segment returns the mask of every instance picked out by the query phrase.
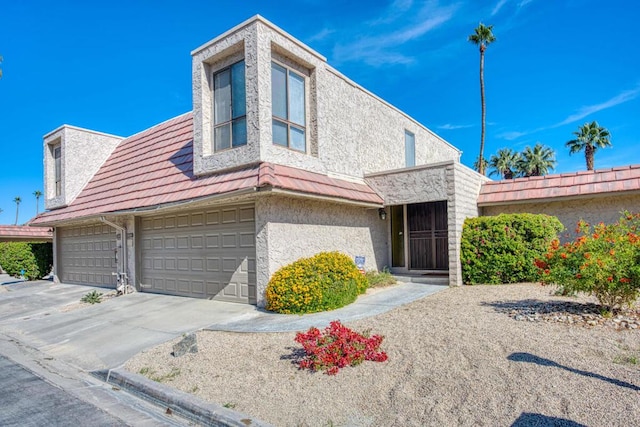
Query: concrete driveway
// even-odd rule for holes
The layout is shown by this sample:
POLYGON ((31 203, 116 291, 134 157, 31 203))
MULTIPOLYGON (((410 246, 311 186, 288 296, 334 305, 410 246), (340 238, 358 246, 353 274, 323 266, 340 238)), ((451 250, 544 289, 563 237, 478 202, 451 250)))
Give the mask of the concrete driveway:
POLYGON ((137 353, 188 332, 203 328, 209 325, 250 319, 261 314, 255 306, 145 293, 136 293, 107 300, 99 304, 63 311, 63 307, 78 303, 82 296, 95 289, 105 292, 110 290, 78 285, 58 284, 43 282, 3 285, 0 291, 0 329, 2 333, 49 355, 88 371, 117 367, 137 353))

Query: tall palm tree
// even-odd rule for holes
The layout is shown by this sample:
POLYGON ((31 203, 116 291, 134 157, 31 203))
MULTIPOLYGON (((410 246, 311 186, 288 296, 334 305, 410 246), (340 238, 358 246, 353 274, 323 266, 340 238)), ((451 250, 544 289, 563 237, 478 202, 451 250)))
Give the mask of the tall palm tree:
POLYGON ((594 155, 598 148, 605 148, 611 145, 610 139, 611 135, 607 129, 598 125, 598 124, 595 120, 591 123, 586 123, 582 126, 580 126, 577 132, 572 132, 577 138, 567 142, 566 145, 569 149, 571 155, 584 150, 587 170, 594 170, 594 155))
POLYGON ((487 162, 486 158, 482 158, 479 156, 478 156, 475 161, 473 165, 474 170, 479 171, 477 172, 481 173, 480 170, 481 169, 480 165, 480 161, 482 161, 482 170, 485 171, 488 166, 488 162, 487 162))
POLYGON ((18 196, 16 196, 13 201, 16 203, 16 214, 15 221, 14 225, 17 225, 18 221, 19 207, 20 202, 21 204, 21 198, 18 196))
POLYGON ((40 190, 36 190, 33 194, 36 198, 36 215, 40 214, 39 213, 39 199, 42 195, 43 194, 40 190))
MULTIPOLYGON (((0 57, 0 65, 3 61, 3 58, 1 54, 0 57)), ((0 78, 2 78, 2 68, 0 68, 0 78)))
POLYGON ((540 143, 538 143, 532 148, 528 146, 523 150, 518 166, 519 171, 526 177, 535 176, 541 176, 545 175, 553 170, 556 163, 554 150, 540 143))
MULTIPOLYGON (((479 26, 475 28, 474 33, 468 36, 468 41, 478 46, 479 46, 480 56, 480 81, 481 103, 482 110, 481 131, 481 139, 479 155, 480 160, 483 160, 483 155, 485 140, 486 103, 485 102, 484 79, 484 54, 487 46, 496 40, 496 39, 492 32, 493 27, 492 25, 486 26, 482 23, 479 23, 479 26)), ((477 164, 482 169, 478 169, 478 172, 484 175, 485 171, 484 163, 481 161, 477 164)))
POLYGON ((498 150, 497 154, 491 156, 488 165, 492 169, 488 176, 501 175, 505 179, 513 179, 517 170, 521 155, 509 148, 506 148, 498 150))

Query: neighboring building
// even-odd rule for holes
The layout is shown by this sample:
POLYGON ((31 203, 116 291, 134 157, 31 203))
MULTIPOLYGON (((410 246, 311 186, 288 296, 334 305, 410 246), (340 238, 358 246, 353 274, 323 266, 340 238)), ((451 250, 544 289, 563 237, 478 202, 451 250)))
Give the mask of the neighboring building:
POLYGON ((483 185, 477 201, 483 215, 496 215, 502 213, 542 213, 558 217, 565 227, 566 231, 560 235, 563 241, 572 240, 576 235, 574 230, 581 219, 593 224, 601 222, 612 223, 619 219, 622 211, 640 212, 640 164, 607 169, 548 175, 541 177, 534 177, 488 182, 483 185))
POLYGON ((34 242, 38 243, 51 242, 53 238, 52 230, 48 228, 37 228, 25 226, 0 225, 0 242, 34 242))
POLYGON ((366 270, 389 267, 396 272, 414 273, 447 272, 452 286, 461 284, 459 256, 463 219, 478 214, 476 200, 484 178, 460 163, 460 151, 399 110, 357 85, 327 64, 324 57, 257 15, 192 52, 194 110, 125 139, 64 125, 44 137, 46 211, 31 224, 54 227, 54 270, 58 281, 113 286, 116 272, 125 274, 137 290, 263 305, 265 288, 271 275, 283 265, 318 252, 337 250, 354 257, 364 255, 366 270))

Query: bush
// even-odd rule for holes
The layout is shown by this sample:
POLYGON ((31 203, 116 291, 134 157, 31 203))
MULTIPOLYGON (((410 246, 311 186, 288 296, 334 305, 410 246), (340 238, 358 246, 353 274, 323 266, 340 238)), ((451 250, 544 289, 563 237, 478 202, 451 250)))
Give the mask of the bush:
POLYGON ((330 310, 342 307, 355 301, 358 295, 364 293, 367 288, 367 281, 364 275, 359 271, 351 258, 338 252, 322 252, 310 258, 301 259, 278 270, 272 277, 267 286, 266 292, 267 310, 283 313, 309 313, 330 310))
POLYGON ((368 282, 368 287, 373 288, 390 286, 396 284, 396 280, 393 276, 387 268, 380 272, 370 271, 366 272, 365 276, 368 282))
POLYGON ((332 321, 322 334, 316 327, 310 328, 307 333, 298 332, 294 340, 301 344, 305 352, 305 356, 299 363, 299 369, 309 369, 313 371, 325 370, 328 375, 335 375, 342 368, 348 366, 355 366, 366 360, 370 361, 383 362, 387 360, 387 354, 379 349, 384 337, 379 335, 369 337, 367 333, 360 334, 344 326, 338 321, 332 321))
POLYGON ((564 295, 580 292, 594 295, 603 306, 612 311, 626 305, 631 305, 640 295, 640 214, 632 214, 624 212, 622 218, 616 223, 608 225, 601 223, 593 227, 583 221, 579 222, 576 231, 580 234, 575 241, 560 246, 559 241, 553 241, 544 257, 540 257, 536 262, 541 274, 543 283, 557 284, 564 295))
POLYGON ((563 228, 559 220, 555 217, 539 214, 501 214, 497 216, 470 218, 466 219, 462 231, 461 250, 462 275, 464 284, 495 284, 525 282, 535 281, 539 280, 539 274, 534 262, 545 254, 549 245, 563 228))
POLYGON ((0 264, 5 271, 11 276, 18 277, 21 275, 21 269, 25 271, 24 276, 29 280, 35 280, 40 279, 48 274, 51 270, 53 262, 53 256, 52 243, 3 242, 0 245, 0 264))

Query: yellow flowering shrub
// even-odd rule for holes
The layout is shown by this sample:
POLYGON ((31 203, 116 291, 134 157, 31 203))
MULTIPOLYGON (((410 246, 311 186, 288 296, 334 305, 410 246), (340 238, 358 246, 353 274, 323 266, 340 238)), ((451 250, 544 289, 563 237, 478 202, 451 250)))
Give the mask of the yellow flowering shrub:
POLYGON ((310 258, 300 259, 280 269, 271 277, 266 290, 267 310, 282 313, 310 313, 330 310, 339 308, 354 302, 358 295, 366 291, 368 284, 366 277, 358 270, 353 260, 348 256, 338 252, 322 252, 310 258))

